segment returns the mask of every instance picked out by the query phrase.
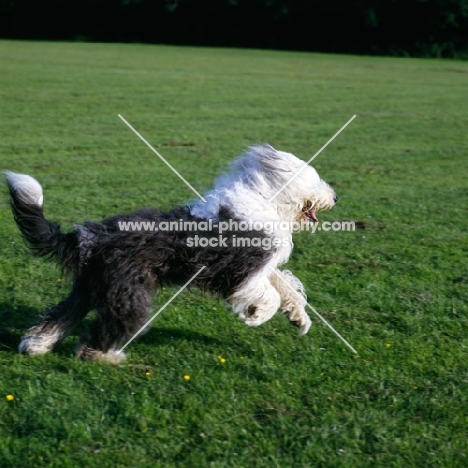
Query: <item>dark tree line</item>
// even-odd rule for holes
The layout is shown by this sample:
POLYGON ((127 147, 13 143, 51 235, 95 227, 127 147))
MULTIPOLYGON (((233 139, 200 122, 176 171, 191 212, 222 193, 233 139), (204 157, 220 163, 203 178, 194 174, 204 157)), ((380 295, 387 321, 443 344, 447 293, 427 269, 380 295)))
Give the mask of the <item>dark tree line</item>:
POLYGON ((468 58, 468 0, 0 0, 0 37, 20 39, 111 41, 267 48, 346 53, 468 58))

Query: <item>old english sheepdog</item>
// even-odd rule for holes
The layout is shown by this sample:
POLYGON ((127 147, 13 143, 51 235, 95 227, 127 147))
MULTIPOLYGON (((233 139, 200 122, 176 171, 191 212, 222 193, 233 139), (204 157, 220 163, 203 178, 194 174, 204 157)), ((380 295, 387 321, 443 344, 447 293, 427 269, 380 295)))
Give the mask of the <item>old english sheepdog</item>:
POLYGON ((205 199, 164 212, 146 208, 129 214, 118 215, 100 222, 89 221, 75 226, 71 232, 63 233, 58 224, 46 219, 43 212, 43 194, 41 185, 31 176, 6 172, 14 217, 25 240, 36 256, 48 256, 54 258, 73 281, 72 291, 65 300, 47 310, 38 323, 28 331, 21 341, 19 351, 30 355, 46 353, 67 336, 92 308, 98 313, 91 327, 81 338, 76 353, 78 357, 87 360, 95 359, 116 363, 126 358, 120 347, 147 324, 152 297, 164 284, 183 285, 205 266, 192 283, 221 296, 243 322, 250 326, 258 326, 269 320, 280 309, 303 335, 309 331, 311 320, 305 311, 306 297, 302 284, 292 273, 277 268, 288 260, 293 248, 292 235, 297 227, 318 221, 316 213, 333 207, 337 200, 334 190, 322 180, 313 168, 290 153, 279 151, 268 145, 252 146, 232 164, 228 172, 220 177, 212 190, 205 194, 205 199), (157 229, 172 224, 179 226, 189 223, 192 229, 157 229))

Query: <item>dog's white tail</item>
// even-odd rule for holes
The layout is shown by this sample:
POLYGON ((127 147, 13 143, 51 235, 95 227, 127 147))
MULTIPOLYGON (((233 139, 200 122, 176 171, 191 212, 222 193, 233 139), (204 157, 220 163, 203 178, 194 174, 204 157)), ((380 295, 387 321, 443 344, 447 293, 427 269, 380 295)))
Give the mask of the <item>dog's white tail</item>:
POLYGON ((27 205, 34 205, 42 207, 43 203, 43 195, 42 188, 38 181, 29 175, 19 174, 8 171, 4 171, 7 178, 7 182, 11 190, 12 190, 19 201, 27 205))
POLYGON ((59 225, 45 218, 43 210, 43 197, 42 188, 38 181, 27 175, 5 171, 10 195, 10 204, 16 222, 25 240, 36 256, 51 256, 57 260, 65 272, 75 272, 80 266, 80 256, 77 233, 73 232, 67 234, 62 232, 59 225))

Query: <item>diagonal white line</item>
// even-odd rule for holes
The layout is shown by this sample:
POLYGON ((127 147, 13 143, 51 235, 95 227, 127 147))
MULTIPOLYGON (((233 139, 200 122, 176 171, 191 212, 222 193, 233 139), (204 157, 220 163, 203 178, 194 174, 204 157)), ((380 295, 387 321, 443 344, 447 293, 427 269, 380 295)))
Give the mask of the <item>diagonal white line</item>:
POLYGON ((138 136, 157 156, 177 175, 196 195, 204 202, 206 202, 206 200, 187 180, 153 147, 132 125, 119 114, 118 113, 118 117, 138 136))
MULTIPOLYGON (((341 334, 336 331, 332 325, 328 323, 326 319, 321 316, 309 303, 305 303, 334 333, 350 348, 353 352, 357 354, 357 352, 341 334)), ((286 284, 289 289, 294 292, 297 293, 288 282, 281 277, 277 271, 270 267, 267 267, 272 271, 279 277, 280 277, 284 284, 286 284)))
POLYGON ((334 327, 325 320, 309 303, 305 303, 327 326, 345 343, 356 355, 358 353, 357 352, 343 336, 338 332, 334 329, 334 327))
POLYGON ((286 184, 282 185, 284 186, 279 190, 270 198, 269 202, 273 201, 299 174, 305 167, 311 163, 313 159, 321 153, 339 134, 356 118, 356 115, 355 115, 337 132, 336 132, 334 136, 317 152, 316 152, 314 156, 307 161, 302 168, 297 171, 286 184))
POLYGON ((146 322, 140 329, 118 352, 122 352, 144 329, 171 303, 197 276, 207 267, 203 266, 188 282, 184 284, 180 290, 156 312, 151 319, 146 322))

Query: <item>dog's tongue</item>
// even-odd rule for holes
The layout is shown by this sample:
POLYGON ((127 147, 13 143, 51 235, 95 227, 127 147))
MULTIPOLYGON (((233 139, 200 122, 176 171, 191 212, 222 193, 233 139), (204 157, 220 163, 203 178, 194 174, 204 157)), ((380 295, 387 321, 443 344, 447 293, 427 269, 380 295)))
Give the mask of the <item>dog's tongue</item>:
POLYGON ((317 219, 315 208, 311 208, 308 213, 309 217, 310 218, 315 222, 319 222, 318 217, 317 219))

